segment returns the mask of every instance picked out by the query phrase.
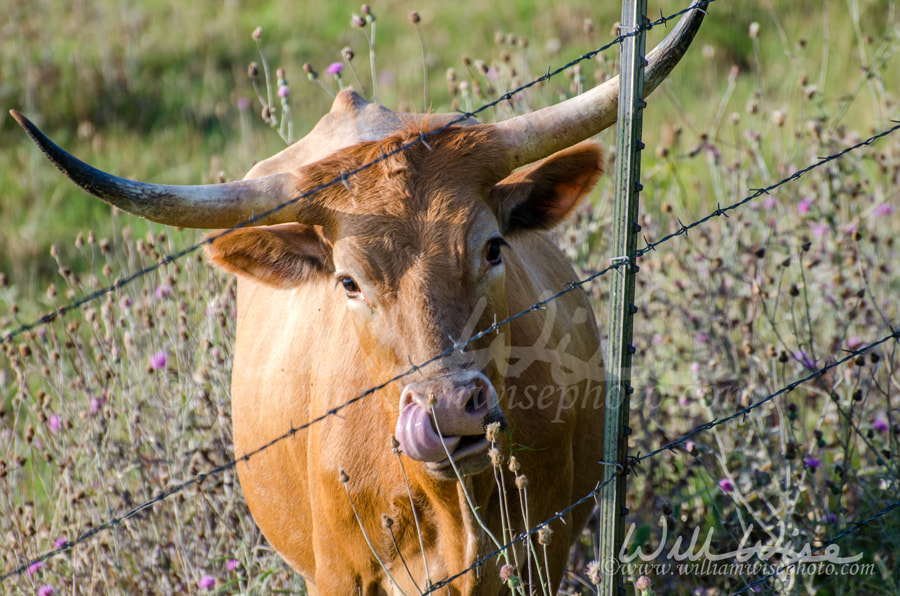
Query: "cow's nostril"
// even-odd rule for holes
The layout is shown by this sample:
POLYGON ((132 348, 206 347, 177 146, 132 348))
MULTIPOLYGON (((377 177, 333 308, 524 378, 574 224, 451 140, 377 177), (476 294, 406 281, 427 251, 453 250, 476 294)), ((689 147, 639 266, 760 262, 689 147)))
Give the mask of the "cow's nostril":
POLYGON ((477 388, 472 391, 468 400, 465 405, 465 411, 469 414, 475 414, 484 409, 485 401, 484 393, 481 388, 477 388))

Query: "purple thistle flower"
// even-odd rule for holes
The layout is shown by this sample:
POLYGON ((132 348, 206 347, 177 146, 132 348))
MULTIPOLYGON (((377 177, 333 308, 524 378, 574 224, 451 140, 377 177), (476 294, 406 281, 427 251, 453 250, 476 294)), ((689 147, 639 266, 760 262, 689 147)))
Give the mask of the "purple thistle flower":
POLYGON ((54 548, 58 549, 63 547, 67 545, 68 541, 66 537, 59 537, 54 543, 54 548))
POLYGON ((699 332, 696 336, 695 340, 696 338, 697 343, 704 344, 708 342, 709 338, 707 334, 703 332, 699 332))
POLYGON ((811 369, 811 370, 816 368, 815 361, 802 349, 794 353, 794 358, 806 368, 811 369))
POLYGON ((229 559, 226 566, 229 571, 233 571, 239 567, 239 562, 235 559, 229 559))
POLYGON ((878 205, 873 211, 873 215, 881 217, 886 216, 893 214, 894 210, 894 206, 891 204, 886 202, 878 205))
POLYGON ((61 427, 61 424, 59 418, 56 414, 52 414, 49 418, 47 423, 50 431, 54 434, 58 433, 61 427))
POLYGON ((210 589, 214 587, 216 583, 216 579, 209 575, 205 575, 200 578, 198 583, 199 587, 205 589, 210 589))
POLYGON ((813 225, 812 231, 814 236, 819 237, 823 237, 828 231, 830 227, 826 224, 821 223, 817 223, 813 225))
POLYGON ((734 490, 734 486, 732 482, 727 478, 723 478, 718 482, 719 487, 726 493, 728 493, 734 490))
POLYGON ((172 290, 171 286, 165 285, 159 285, 155 290, 154 294, 157 299, 162 299, 167 297, 171 294, 172 290))
POLYGON ((162 350, 153 354, 150 359, 150 367, 154 370, 159 370, 165 368, 167 361, 167 356, 166 351, 162 350))
POLYGON ((35 562, 28 566, 27 571, 28 575, 33 575, 44 566, 43 562, 39 561, 35 562))
POLYGON ((334 62, 327 67, 326 73, 334 75, 339 76, 339 74, 343 68, 343 64, 340 62, 334 62))
POLYGON ((243 96, 238 98, 237 103, 237 108, 242 111, 248 110, 251 106, 251 102, 249 98, 243 96))
POLYGON ((278 89, 277 93, 280 98, 284 98, 288 97, 290 93, 290 88, 286 85, 281 85, 278 89))
POLYGON ((889 428, 888 423, 884 420, 880 418, 876 418, 876 419, 872 421, 872 425, 873 429, 877 431, 882 433, 886 432, 889 428))
POLYGON ((808 213, 813 203, 812 199, 808 197, 804 197, 798 204, 797 209, 800 214, 808 213))
POLYGON ((804 463, 809 469, 813 470, 817 469, 821 467, 821 460, 811 456, 807 456, 809 457, 804 458, 804 463))
POLYGON ((774 208, 777 204, 777 200, 773 197, 767 196, 764 201, 763 204, 764 209, 768 211, 774 208))
POLYGON ((855 350, 862 346, 864 341, 859 336, 854 336, 847 339, 847 350, 855 350))
POLYGON ((56 593, 55 589, 52 585, 44 584, 38 590, 38 596, 50 596, 56 593))
POLYGON ((826 516, 826 522, 834 524, 837 520, 837 518, 836 514, 832 513, 828 513, 826 516))

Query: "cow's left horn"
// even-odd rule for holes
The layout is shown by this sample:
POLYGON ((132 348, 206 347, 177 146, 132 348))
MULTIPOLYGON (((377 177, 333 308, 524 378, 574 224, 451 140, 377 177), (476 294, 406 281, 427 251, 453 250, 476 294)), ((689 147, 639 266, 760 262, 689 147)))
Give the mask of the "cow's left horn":
MULTIPOLYGON (((297 178, 290 174, 275 174, 259 178, 222 184, 189 186, 160 185, 135 181, 106 173, 83 162, 57 146, 32 123, 16 110, 10 110, 11 114, 43 152, 63 173, 84 190, 106 202, 125 211, 153 221, 175 226, 194 228, 225 228, 233 226, 290 200, 298 195, 297 178)), ((297 208, 289 206, 257 221, 252 225, 266 225, 297 221, 297 208)))
MULTIPOLYGON (((573 145, 598 133, 616 122, 618 106, 619 80, 618 76, 582 94, 555 105, 498 123, 494 126, 508 148, 511 162, 516 167, 531 163, 573 145)), ((648 64, 645 68, 644 95, 649 95, 666 77, 683 56, 692 41, 702 22, 706 3, 698 0, 692 4, 693 8, 683 17, 672 31, 647 57, 648 64)))

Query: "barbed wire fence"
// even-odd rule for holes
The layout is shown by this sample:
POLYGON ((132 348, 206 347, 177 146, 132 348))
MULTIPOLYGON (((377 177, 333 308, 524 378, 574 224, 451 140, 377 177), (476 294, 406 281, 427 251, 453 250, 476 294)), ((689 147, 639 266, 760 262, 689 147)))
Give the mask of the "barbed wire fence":
MULTIPOLYGON (((738 202, 723 207, 719 205, 709 214, 688 224, 679 223, 678 229, 653 242, 645 238, 645 246, 624 258, 618 256, 606 267, 582 279, 574 281, 556 293, 524 310, 494 324, 427 361, 413 365, 406 371, 352 398, 303 425, 294 427, 251 452, 176 484, 130 510, 80 534, 76 538, 38 556, 26 559, 20 566, 0 576, 0 583, 21 574, 35 564, 70 550, 100 533, 114 528, 188 488, 226 471, 329 417, 338 415, 342 410, 432 363, 442 359, 497 331, 504 326, 546 306, 566 294, 587 285, 610 272, 625 267, 676 237, 685 236, 692 230, 718 217, 728 217, 728 213, 831 162, 870 145, 900 129, 899 124, 823 158, 766 187, 751 189, 752 193, 738 202)), ((792 382, 726 417, 712 420, 646 454, 629 458, 627 467, 614 463, 621 475, 637 470, 640 464, 666 452, 671 452, 700 434, 739 419, 744 419, 755 410, 776 399, 887 342, 900 340, 900 331, 891 328, 890 333, 862 347, 847 351, 846 355, 792 382)), ((211 238, 165 257, 156 263, 117 281, 113 284, 66 305, 31 323, 21 325, 2 337, 1 345, 82 307, 196 251, 215 239, 211 238)), ((561 519, 576 507, 593 499, 614 480, 615 475, 597 484, 591 492, 496 550, 486 555, 467 568, 434 583, 426 593, 430 593, 477 569, 515 544, 522 542, 555 520, 561 519)), ((610 43, 532 81, 471 112, 463 113, 458 120, 436 130, 422 134, 420 138, 383 157, 387 157, 420 142, 427 142, 427 137, 510 99, 516 94, 568 69, 577 64, 619 44, 626 38, 639 32, 634 31, 620 35, 610 43)), ((856 522, 812 550, 817 552, 864 528, 900 508, 899 502, 889 504, 873 515, 856 522)), ((218 237, 248 225, 330 186, 343 183, 344 178, 338 178, 221 233, 218 237)), ((776 574, 784 572, 796 563, 791 563, 745 585, 738 593, 752 589, 776 574)), ((689 8, 649 23, 643 30, 648 30, 687 12, 689 8)), ((376 161, 346 174, 352 176, 374 165, 376 161)))

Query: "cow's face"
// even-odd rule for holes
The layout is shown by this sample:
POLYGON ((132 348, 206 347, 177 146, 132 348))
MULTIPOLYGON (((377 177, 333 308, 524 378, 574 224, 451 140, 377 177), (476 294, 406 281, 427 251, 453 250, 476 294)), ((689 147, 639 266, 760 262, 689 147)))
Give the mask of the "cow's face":
MULTIPOLYGON (((331 284, 333 301, 347 310, 374 382, 381 382, 431 360, 439 354, 447 353, 383 392, 389 398, 381 401, 404 454, 422 462, 432 477, 454 478, 448 452, 462 474, 476 473, 488 466, 485 426, 492 421, 504 423, 502 396, 509 337, 502 330, 460 349, 453 348, 507 315, 507 260, 515 259, 510 241, 518 235, 552 227, 568 215, 593 186, 600 173, 600 149, 594 144, 582 144, 509 176, 509 158, 485 127, 449 130, 381 162, 313 199, 318 209, 315 221, 236 231, 214 242, 210 250, 214 264, 283 288, 316 280, 331 284)), ((404 134, 377 144, 363 144, 307 167, 301 176, 311 187, 371 161, 408 141, 404 134)))

